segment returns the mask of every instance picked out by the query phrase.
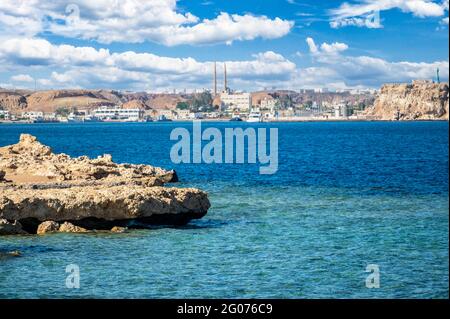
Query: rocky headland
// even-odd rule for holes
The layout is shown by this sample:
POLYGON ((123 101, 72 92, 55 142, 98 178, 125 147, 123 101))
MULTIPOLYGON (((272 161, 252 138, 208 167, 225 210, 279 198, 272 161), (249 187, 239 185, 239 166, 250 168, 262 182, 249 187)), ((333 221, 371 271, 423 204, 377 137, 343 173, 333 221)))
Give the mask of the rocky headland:
POLYGON ((366 115, 381 120, 449 120, 449 87, 448 83, 434 83, 430 81, 420 80, 416 80, 410 84, 406 83, 394 84, 387 84, 383 85, 379 94, 375 100, 374 105, 366 110, 366 115))
POLYGON ((33 135, 21 134, 19 143, 0 148, 0 235, 15 234, 42 234, 52 232, 83 232, 111 230, 115 232, 121 232, 128 228, 141 228, 156 224, 183 225, 192 219, 201 218, 206 214, 210 204, 206 193, 198 189, 188 188, 164 187, 166 183, 176 182, 178 178, 175 171, 170 171, 148 165, 120 164, 114 163, 110 154, 93 159, 84 156, 73 158, 65 154, 54 154, 51 148, 40 143, 33 135))

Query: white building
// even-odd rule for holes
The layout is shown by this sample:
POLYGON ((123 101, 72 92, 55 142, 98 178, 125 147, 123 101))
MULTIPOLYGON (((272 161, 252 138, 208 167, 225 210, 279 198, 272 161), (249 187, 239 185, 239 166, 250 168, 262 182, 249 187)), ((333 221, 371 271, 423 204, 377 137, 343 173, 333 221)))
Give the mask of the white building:
POLYGON ((348 109, 346 104, 342 103, 334 105, 334 113, 336 118, 343 117, 348 117, 348 109))
POLYGON ((250 110, 251 106, 251 94, 249 93, 236 93, 222 92, 220 95, 221 100, 223 104, 227 107, 231 109, 237 109, 241 111, 245 110, 246 111, 250 110))
POLYGON ((276 104, 277 101, 273 98, 272 97, 268 97, 266 96, 260 101, 260 105, 261 109, 267 109, 271 110, 275 108, 276 104))
POLYGON ((190 115, 190 110, 176 110, 176 119, 188 119, 190 115))
POLYGON ((142 115, 142 111, 138 108, 132 109, 127 109, 121 108, 117 106, 109 107, 111 106, 101 106, 93 111, 93 115, 97 118, 103 120, 108 119, 113 120, 136 121, 140 119, 142 115))
POLYGON ((3 119, 8 120, 10 118, 10 114, 8 110, 1 110, 0 108, 0 119, 3 119))
POLYGON ((177 117, 177 113, 173 110, 162 109, 158 109, 157 112, 158 117, 163 117, 169 119, 176 119, 177 117))
POLYGON ((44 113, 40 111, 28 111, 26 112, 22 112, 21 115, 22 118, 30 120, 42 120, 44 116, 44 113))

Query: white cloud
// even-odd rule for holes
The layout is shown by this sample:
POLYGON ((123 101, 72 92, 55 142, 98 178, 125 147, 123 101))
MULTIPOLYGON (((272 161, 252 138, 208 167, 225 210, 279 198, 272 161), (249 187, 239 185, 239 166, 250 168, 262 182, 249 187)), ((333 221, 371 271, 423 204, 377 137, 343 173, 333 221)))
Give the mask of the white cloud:
POLYGON ((320 47, 317 46, 314 41, 311 37, 307 37, 306 41, 309 47, 310 53, 314 55, 320 54, 333 55, 346 50, 348 49, 348 45, 344 43, 336 42, 329 44, 325 42, 320 45, 320 47))
POLYGON ((68 65, 73 65, 103 64, 107 63, 110 56, 109 51, 105 49, 97 50, 91 47, 76 47, 69 45, 54 45, 45 39, 29 38, 11 38, 4 40, 0 49, 0 61, 3 59, 25 65, 46 65, 57 64, 61 66, 68 65))
MULTIPOLYGON (((46 78, 39 79, 40 84, 49 87, 59 87, 82 86, 86 87, 115 85, 119 87, 142 87, 162 85, 169 86, 177 82, 177 86, 196 87, 203 85, 210 86, 214 61, 198 61, 192 57, 180 58, 166 57, 148 53, 138 53, 131 51, 119 53, 112 53, 108 50, 89 47, 77 47, 69 45, 55 45, 43 39, 27 38, 13 38, 5 41, 4 45, 0 47, 0 62, 4 67, 16 70, 34 68, 42 70, 55 70, 46 78)), ((225 61, 231 81, 238 78, 269 79, 275 81, 288 78, 291 73, 295 71, 296 65, 279 54, 271 51, 255 54, 250 60, 234 61, 225 61)), ((221 62, 218 66, 220 73, 221 62)))
POLYGON ((353 26, 373 28, 378 28, 382 27, 379 16, 379 12, 394 9, 399 9, 403 12, 410 13, 419 18, 434 17, 442 17, 448 9, 448 0, 444 0, 443 2, 438 2, 430 0, 360 0, 359 3, 352 3, 345 2, 338 8, 330 10, 330 14, 332 18, 329 25, 334 28, 349 26, 353 26))
MULTIPOLYGON (((177 89, 211 88, 213 61, 200 61, 191 57, 179 58, 159 56, 151 53, 123 52, 111 52, 105 49, 52 44, 45 39, 11 38, 0 49, 0 63, 6 70, 14 70, 10 80, 31 87, 34 79, 26 74, 40 74, 37 80, 39 88, 104 88, 158 91, 177 89)), ((313 38, 306 38, 312 65, 300 68, 279 53, 268 51, 255 54, 248 59, 226 61, 231 88, 252 90, 259 88, 275 86, 279 88, 298 89, 305 87, 325 87, 335 88, 358 87, 378 87, 385 82, 409 82, 415 78, 430 79, 434 78, 437 68, 440 68, 442 80, 448 80, 448 61, 422 62, 411 62, 407 61, 393 62, 374 57, 364 56, 352 56, 347 54, 348 45, 342 42, 316 43, 313 38)), ((222 62, 217 62, 219 80, 222 73, 222 62)), ((304 53, 301 58, 306 58, 308 54, 304 53)))
POLYGON ((33 82, 34 80, 30 75, 26 74, 19 74, 11 77, 11 81, 18 82, 33 82))
POLYGON ((348 49, 348 44, 336 42, 331 44, 325 43, 323 43, 320 48, 321 48, 321 51, 330 54, 336 54, 336 53, 344 51, 348 49))
POLYGON ((68 6, 58 1, 42 0, 1 0, 0 5, 0 26, 5 34, 32 37, 44 31, 57 35, 73 38, 92 40, 107 44, 113 42, 138 43, 146 41, 151 41, 170 46, 185 44, 200 44, 231 43, 235 41, 252 40, 258 38, 271 39, 281 37, 289 33, 295 23, 278 18, 271 19, 265 16, 254 16, 250 14, 241 15, 222 12, 215 18, 202 20, 189 12, 183 13, 178 9, 176 0, 154 0, 150 1, 142 0, 103 0, 99 1, 85 0, 75 0, 68 6))
POLYGON ((306 72, 312 81, 312 74, 326 75, 329 82, 344 83, 349 86, 363 85, 371 87, 379 87, 382 83, 391 82, 409 82, 415 79, 431 79, 435 78, 437 68, 440 69, 442 79, 447 80, 449 76, 448 71, 449 65, 449 61, 438 61, 430 63, 401 61, 399 62, 391 62, 378 58, 366 56, 350 56, 341 54, 349 47, 345 44, 336 42, 332 44, 324 43, 318 47, 311 37, 306 40, 309 47, 311 55, 317 65, 314 69, 307 69, 306 72), (315 73, 308 73, 313 70, 315 73))
POLYGON ((319 50, 316 45, 314 41, 311 37, 308 37, 306 40, 307 43, 309 47, 311 53, 314 54, 318 53, 319 50))

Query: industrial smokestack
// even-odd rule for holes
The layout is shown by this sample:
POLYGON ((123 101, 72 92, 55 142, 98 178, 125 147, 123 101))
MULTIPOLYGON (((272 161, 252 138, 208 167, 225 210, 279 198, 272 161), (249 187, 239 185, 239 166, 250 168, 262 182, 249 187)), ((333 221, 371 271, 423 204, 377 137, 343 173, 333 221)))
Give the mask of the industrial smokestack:
POLYGON ((226 63, 224 63, 224 92, 227 92, 228 85, 227 84, 227 74, 226 63))
POLYGON ((214 97, 217 96, 217 69, 216 62, 214 62, 213 79, 213 89, 214 97))

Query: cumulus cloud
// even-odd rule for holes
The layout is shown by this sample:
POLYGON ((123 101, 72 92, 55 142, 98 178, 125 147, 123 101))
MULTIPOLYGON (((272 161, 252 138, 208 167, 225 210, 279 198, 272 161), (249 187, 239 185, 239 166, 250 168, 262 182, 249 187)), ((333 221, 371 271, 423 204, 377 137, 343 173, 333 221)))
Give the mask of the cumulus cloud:
POLYGON ((335 54, 344 51, 348 49, 348 44, 336 42, 331 44, 325 43, 323 43, 320 48, 322 52, 330 54, 335 54))
MULTIPOLYGON (((167 57, 149 53, 140 53, 132 51, 122 52, 112 52, 107 49, 53 44, 44 39, 16 37, 6 40, 0 48, 0 63, 6 71, 13 70, 14 74, 10 75, 11 82, 31 87, 34 80, 29 74, 39 74, 37 80, 39 88, 110 88, 117 89, 159 91, 178 89, 207 89, 211 87, 214 61, 201 61, 191 57, 179 58, 167 57)), ((256 53, 247 59, 222 61, 217 63, 219 78, 222 72, 222 62, 226 63, 231 88, 253 90, 266 87, 297 89, 308 87, 346 88, 353 87, 371 87, 378 88, 382 84, 388 82, 409 82, 414 79, 433 79, 438 67, 441 72, 441 80, 448 80, 449 61, 423 62, 404 61, 394 62, 370 56, 352 56, 347 53, 349 46, 343 42, 317 43, 310 36, 306 41, 310 51, 300 56, 305 59, 311 56, 311 65, 300 68, 281 54, 271 51, 256 53)))
POLYGON ((382 26, 380 19, 379 12, 394 9, 399 9, 403 12, 410 13, 419 18, 434 17, 442 17, 448 9, 448 0, 444 0, 443 2, 438 2, 431 0, 362 0, 357 3, 351 3, 345 2, 338 8, 330 10, 330 14, 332 18, 330 22, 331 27, 336 28, 348 26, 352 26, 374 28, 381 28, 382 26))
MULTIPOLYGON (((41 85, 62 87, 69 86, 80 86, 91 87, 99 84, 106 87, 111 84, 121 87, 137 87, 146 88, 150 85, 149 89, 162 85, 169 86, 176 83, 180 86, 192 87, 204 85, 210 85, 214 61, 198 61, 192 57, 180 58, 166 57, 148 53, 137 53, 133 51, 113 53, 106 49, 98 49, 91 47, 77 47, 70 45, 55 45, 44 39, 28 38, 12 38, 5 41, 4 45, 0 47, 0 63, 6 67, 17 70, 30 68, 37 68, 42 70, 57 69, 48 78, 38 80, 41 85)), ((281 55, 271 51, 254 54, 252 59, 239 61, 224 61, 227 65, 227 72, 235 78, 270 79, 274 81, 285 79, 296 69, 296 65, 281 55)))
POLYGON ((314 55, 318 55, 322 56, 327 55, 335 55, 348 49, 348 45, 344 43, 339 42, 335 42, 330 44, 325 42, 323 43, 319 46, 317 46, 314 40, 310 37, 309 36, 306 40, 307 43, 311 54, 314 55))
POLYGON ((18 82, 33 82, 34 80, 30 75, 26 74, 19 74, 11 77, 11 81, 18 82))
POLYGON ((231 43, 235 41, 252 40, 258 38, 271 39, 281 37, 289 33, 295 23, 278 18, 271 19, 265 16, 256 16, 249 14, 241 15, 222 12, 215 18, 202 20, 191 13, 183 13, 178 10, 176 0, 125 0, 121 1, 109 0, 94 1, 88 0, 74 0, 69 6, 58 1, 42 0, 38 1, 34 0, 1 0, 0 5, 0 27, 7 33, 30 37, 45 31, 57 35, 73 38, 92 40, 107 44, 114 42, 139 43, 146 41, 151 41, 170 46, 185 44, 198 44, 231 43))
MULTIPOLYGON (((440 69, 442 78, 448 80, 449 61, 438 61, 430 63, 420 62, 410 62, 406 61, 392 62, 378 58, 366 56, 352 56, 341 54, 348 48, 347 44, 336 42, 332 44, 323 43, 319 47, 311 37, 306 40, 309 47, 310 53, 317 65, 314 69, 306 70, 307 72, 314 71, 314 74, 326 74, 329 82, 344 83, 349 86, 363 85, 371 87, 379 87, 382 83, 391 82, 409 82, 415 79, 434 79, 438 67, 440 69)), ((311 73, 309 75, 311 79, 311 73)))

